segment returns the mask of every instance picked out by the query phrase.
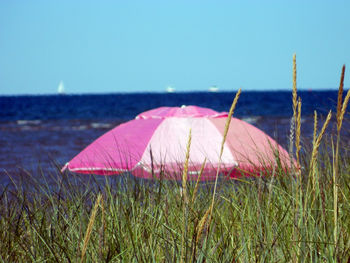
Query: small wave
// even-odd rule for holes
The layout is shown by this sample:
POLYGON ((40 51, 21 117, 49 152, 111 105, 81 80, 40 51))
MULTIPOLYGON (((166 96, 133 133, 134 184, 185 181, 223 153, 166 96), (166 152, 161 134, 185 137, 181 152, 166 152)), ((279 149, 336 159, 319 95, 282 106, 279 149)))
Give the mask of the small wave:
POLYGON ((72 130, 86 130, 87 128, 87 126, 85 125, 82 125, 78 126, 74 126, 73 125, 72 130))
POLYGON ((32 130, 32 127, 27 125, 23 126, 19 129, 23 131, 28 131, 32 130))
POLYGON ((242 120, 251 124, 255 124, 260 118, 259 116, 251 116, 253 117, 248 117, 242 118, 242 120))
POLYGON ((41 123, 41 121, 39 120, 17 120, 17 124, 20 125, 37 125, 41 123))
POLYGON ((110 128, 111 126, 111 124, 105 123, 91 123, 91 127, 96 129, 101 128, 110 128))

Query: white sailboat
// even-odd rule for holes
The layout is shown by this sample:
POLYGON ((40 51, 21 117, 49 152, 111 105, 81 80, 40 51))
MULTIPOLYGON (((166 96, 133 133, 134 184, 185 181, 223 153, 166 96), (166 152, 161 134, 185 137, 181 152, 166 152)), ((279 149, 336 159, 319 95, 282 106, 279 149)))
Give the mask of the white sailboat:
POLYGON ((64 95, 65 94, 65 90, 63 81, 60 81, 59 85, 58 86, 58 91, 57 91, 59 95, 64 95))
POLYGON ((215 85, 214 85, 210 87, 209 87, 208 91, 211 92, 218 92, 219 88, 215 85))
POLYGON ((167 86, 166 90, 168 93, 172 93, 175 92, 175 88, 171 87, 172 86, 167 86))

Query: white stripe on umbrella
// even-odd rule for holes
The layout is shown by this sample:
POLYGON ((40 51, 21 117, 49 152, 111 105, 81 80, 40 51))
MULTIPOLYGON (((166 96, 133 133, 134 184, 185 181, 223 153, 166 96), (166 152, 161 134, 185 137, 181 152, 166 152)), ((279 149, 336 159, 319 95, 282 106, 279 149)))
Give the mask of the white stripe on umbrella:
MULTIPOLYGON (((166 119, 158 126, 148 144, 144 153, 141 158, 141 163, 145 166, 151 168, 153 163, 153 167, 163 167, 168 171, 178 171, 180 166, 185 162, 186 146, 190 128, 192 129, 192 140, 189 161, 190 165, 189 170, 191 171, 198 170, 206 157, 208 166, 216 167, 219 161, 219 155, 223 136, 221 134, 208 118, 183 118, 171 117, 166 119)), ((229 148, 224 144, 224 151, 221 159, 224 166, 233 168, 237 163, 229 148)))

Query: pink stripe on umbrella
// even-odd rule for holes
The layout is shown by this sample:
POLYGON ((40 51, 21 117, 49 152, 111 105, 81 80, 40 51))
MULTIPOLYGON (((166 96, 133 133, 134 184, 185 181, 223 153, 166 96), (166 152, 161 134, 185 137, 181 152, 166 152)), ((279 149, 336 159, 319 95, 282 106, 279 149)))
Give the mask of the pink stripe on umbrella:
POLYGON ((103 174, 103 175, 132 170, 138 163, 154 131, 164 119, 152 119, 150 120, 133 120, 118 126, 109 132, 100 137, 87 147, 69 162, 68 166, 71 171, 82 173, 88 173, 103 174))
MULTIPOLYGON (((249 123, 240 120, 236 118, 232 118, 226 141, 227 146, 230 148, 238 163, 238 167, 244 170, 253 171, 256 176, 255 172, 262 172, 263 168, 276 166, 276 155, 278 155, 283 165, 288 166, 290 162, 289 154, 269 136, 249 123)), ((221 119, 210 119, 213 123, 222 134, 224 133, 226 123, 221 119)))

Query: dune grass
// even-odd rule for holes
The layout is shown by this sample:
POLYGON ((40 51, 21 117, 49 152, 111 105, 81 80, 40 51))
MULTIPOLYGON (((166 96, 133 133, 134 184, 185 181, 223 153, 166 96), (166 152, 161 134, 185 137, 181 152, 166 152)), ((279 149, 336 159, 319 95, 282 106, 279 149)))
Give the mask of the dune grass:
MULTIPOLYGON (((297 98, 296 81, 296 60, 294 56, 295 85, 292 96, 294 115, 292 123, 291 151, 297 154, 295 167, 287 172, 279 162, 262 177, 241 178, 230 180, 219 178, 214 182, 187 181, 186 164, 181 182, 162 180, 143 180, 127 175, 120 179, 113 177, 98 177, 60 173, 49 175, 42 171, 36 176, 26 175, 20 183, 12 174, 13 184, 0 187, 0 262, 348 262, 350 258, 350 155, 347 141, 341 139, 341 129, 350 95, 348 91, 343 102, 343 91, 344 67, 340 84, 337 113, 332 115, 336 123, 336 134, 330 133, 331 113, 322 121, 315 115, 314 138, 308 143, 300 133, 301 117, 301 100, 297 98)), ((187 152, 190 152, 191 134, 188 139, 187 152)))

